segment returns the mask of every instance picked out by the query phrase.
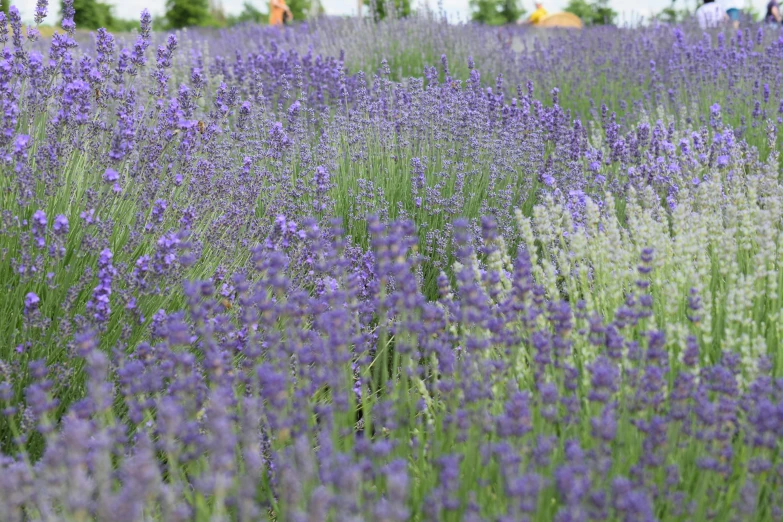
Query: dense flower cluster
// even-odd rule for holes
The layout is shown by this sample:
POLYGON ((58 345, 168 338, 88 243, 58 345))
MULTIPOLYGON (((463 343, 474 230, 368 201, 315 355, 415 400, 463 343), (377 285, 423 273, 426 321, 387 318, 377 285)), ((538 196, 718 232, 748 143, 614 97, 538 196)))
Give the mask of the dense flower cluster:
MULTIPOLYGON (((600 28, 574 35, 452 25, 428 17, 381 22, 323 20, 285 30, 246 26, 220 33, 155 34, 146 11, 134 36, 76 32, 72 2, 64 2, 62 31, 46 41, 23 29, 17 9, 0 16, 0 282, 0 520, 227 520, 530 521, 780 520, 783 503, 783 196, 778 155, 783 41, 752 26, 731 34, 705 34, 690 27, 600 28)), ((35 20, 45 17, 47 2, 38 0, 35 20)))

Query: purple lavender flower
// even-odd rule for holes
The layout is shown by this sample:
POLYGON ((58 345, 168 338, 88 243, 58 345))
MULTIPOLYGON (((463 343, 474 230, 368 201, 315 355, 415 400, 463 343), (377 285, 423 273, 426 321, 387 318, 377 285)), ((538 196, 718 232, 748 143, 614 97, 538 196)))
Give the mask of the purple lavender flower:
POLYGON ((711 127, 716 128, 720 126, 721 120, 721 105, 718 103, 714 103, 710 108, 710 123, 711 127))
POLYGON ((330 175, 328 171, 324 165, 320 165, 316 167, 314 180, 316 184, 317 190, 317 194, 320 196, 324 196, 330 187, 330 175))
POLYGON ((46 243, 45 237, 46 233, 46 228, 48 223, 46 215, 42 210, 36 210, 32 217, 32 232, 38 247, 43 248, 46 243))
POLYGON ((155 229, 156 225, 162 223, 164 219, 165 212, 168 207, 168 201, 161 199, 159 199, 154 202, 152 210, 150 216, 150 222, 146 225, 145 229, 147 232, 151 232, 155 229))
POLYGON ((619 369, 608 359, 600 355, 594 364, 590 368, 592 376, 591 381, 591 390, 589 394, 590 400, 607 403, 613 394, 619 390, 619 369))
POLYGON ((529 409, 529 399, 528 394, 515 391, 505 405, 505 412, 496 419, 498 436, 503 438, 512 437, 520 437, 526 434, 531 428, 531 415, 529 409))
POLYGON ((591 421, 594 436, 605 442, 611 442, 615 438, 617 431, 617 421, 614 409, 612 405, 607 405, 604 408, 600 417, 594 417, 591 421))
POLYGON ((697 366, 699 362, 699 347, 697 339, 693 336, 689 336, 686 343, 686 348, 683 354, 683 363, 687 366, 692 368, 697 366))
POLYGON ((40 303, 40 299, 38 295, 33 292, 30 292, 26 294, 24 301, 24 306, 25 314, 28 315, 36 311, 40 303))
POLYGON ((48 6, 48 0, 37 0, 35 9, 34 20, 37 25, 41 24, 47 16, 48 6))
POLYGON ((69 222, 66 216, 60 214, 55 217, 52 229, 56 235, 61 236, 67 234, 69 230, 69 222))
POLYGON ((8 16, 12 32, 12 40, 14 48, 21 49, 22 45, 22 22, 20 14, 17 7, 15 5, 11 5, 8 10, 8 16))
MULTIPOLYGON (((152 268, 155 274, 159 275, 169 272, 178 260, 177 252, 184 246, 180 234, 172 232, 163 235, 156 243, 156 251, 153 260, 152 268)), ((137 267, 140 265, 137 262, 137 267)))
POLYGON ((19 161, 27 159, 28 155, 28 150, 32 143, 32 138, 28 135, 22 134, 18 135, 14 143, 14 157, 19 161))
POLYGON ((62 0, 62 28, 72 37, 76 27, 74 21, 75 11, 73 5, 73 0, 62 0))
POLYGON ((119 178, 119 174, 113 169, 108 167, 103 175, 103 180, 108 183, 112 183, 116 182, 119 178))
POLYGON ((5 44, 8 40, 8 21, 5 12, 0 11, 0 43, 5 44))
POLYGON ((87 302, 87 311, 92 313, 93 318, 99 326, 105 326, 108 321, 111 312, 110 299, 112 292, 112 284, 117 272, 112 263, 113 253, 108 249, 104 249, 100 254, 98 261, 98 277, 99 281, 98 285, 94 288, 91 299, 87 302))

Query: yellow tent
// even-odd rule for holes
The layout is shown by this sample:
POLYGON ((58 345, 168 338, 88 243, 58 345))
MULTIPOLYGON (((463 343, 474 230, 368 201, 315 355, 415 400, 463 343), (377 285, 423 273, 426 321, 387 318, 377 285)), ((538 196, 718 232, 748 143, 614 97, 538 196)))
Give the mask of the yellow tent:
POLYGON ((573 28, 582 28, 583 24, 580 18, 573 14, 568 12, 561 12, 549 15, 543 18, 536 26, 539 27, 550 27, 573 28))

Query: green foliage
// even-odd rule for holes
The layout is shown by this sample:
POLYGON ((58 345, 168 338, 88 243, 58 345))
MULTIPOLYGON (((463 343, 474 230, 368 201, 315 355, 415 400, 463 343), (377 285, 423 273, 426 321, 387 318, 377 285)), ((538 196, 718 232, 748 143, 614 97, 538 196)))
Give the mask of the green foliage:
MULTIPOLYGON (((245 1, 241 13, 234 15, 226 14, 220 4, 214 4, 208 7, 208 16, 201 22, 197 24, 188 24, 191 25, 198 25, 212 27, 231 27, 243 23, 267 24, 269 13, 258 9, 251 1, 245 1)), ((306 0, 288 0, 286 3, 291 10, 295 20, 303 20, 309 18, 312 14, 320 15, 324 13, 323 7, 320 1, 306 0)), ((172 27, 171 22, 162 28, 172 27)))
MULTIPOLYGON (((94 29, 111 26, 113 21, 112 10, 112 6, 95 0, 74 0, 73 5, 75 11, 74 20, 77 28, 86 29, 94 29)), ((61 0, 61 13, 63 3, 61 0)))
POLYGON ((365 4, 369 6, 374 18, 377 20, 381 20, 389 16, 400 18, 409 16, 411 12, 411 4, 410 0, 364 0, 365 4))
POLYGON ((165 16, 155 16, 152 20, 152 30, 158 32, 167 30, 167 24, 168 24, 167 20, 165 16))
POLYGON ((472 17, 473 21, 489 25, 501 25, 514 23, 522 17, 527 11, 520 5, 519 0, 470 0, 470 5, 472 12, 472 17))
POLYGON ((581 19, 586 23, 590 18, 592 14, 592 8, 590 4, 585 0, 570 0, 568 4, 564 10, 573 14, 577 16, 581 19))
POLYGON ((594 0, 590 2, 586 0, 570 0, 564 11, 577 15, 586 25, 610 25, 614 23, 618 13, 608 6, 608 0, 594 0))
POLYGON ((246 1, 243 5, 243 9, 240 14, 227 17, 227 25, 231 26, 242 23, 250 23, 263 24, 267 22, 268 18, 268 14, 261 11, 252 4, 246 1))
POLYGON ((201 26, 210 25, 211 19, 210 12, 210 8, 208 0, 166 0, 166 19, 168 28, 174 29, 192 26, 201 26))
POLYGON ((210 1, 209 10, 209 19, 207 23, 202 25, 205 25, 215 27, 226 27, 228 24, 229 17, 227 16, 223 7, 221 3, 216 4, 210 1))
POLYGON ((659 20, 659 21, 672 24, 681 22, 691 14, 689 10, 685 8, 681 9, 677 7, 677 0, 671 0, 671 4, 665 8, 659 13, 655 15, 655 19, 659 20))
POLYGON ((7 16, 11 3, 10 5, 10 0, 0 0, 0 11, 4 12, 7 16))
POLYGON ((678 11, 674 9, 670 6, 665 8, 659 13, 654 17, 659 21, 667 23, 676 23, 678 20, 678 11))
POLYGON ((286 3, 291 10, 294 20, 303 20, 309 17, 312 4, 312 0, 286 0, 286 3))
MULTIPOLYGON (((95 0, 74 0, 74 7, 75 13, 74 18, 77 28, 84 29, 92 29, 105 28, 112 32, 129 32, 140 27, 138 20, 128 20, 115 17, 113 13, 113 6, 107 3, 95 0)), ((61 13, 62 11, 62 0, 61 1, 61 13)))
POLYGON ((520 18, 526 14, 526 9, 520 4, 519 0, 502 0, 501 13, 506 21, 509 23, 516 23, 520 18))
POLYGON ((112 17, 111 24, 106 28, 111 32, 116 33, 125 32, 125 33, 134 31, 134 30, 138 31, 140 28, 140 24, 139 20, 124 19, 112 17))

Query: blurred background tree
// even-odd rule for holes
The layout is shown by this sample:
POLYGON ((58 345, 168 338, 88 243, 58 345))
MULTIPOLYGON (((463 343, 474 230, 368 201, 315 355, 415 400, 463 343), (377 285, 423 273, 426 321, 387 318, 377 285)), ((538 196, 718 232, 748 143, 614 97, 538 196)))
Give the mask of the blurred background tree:
POLYGON ((673 24, 682 22, 693 14, 693 11, 687 5, 682 5, 682 2, 678 2, 678 0, 671 0, 670 5, 665 8, 659 13, 654 16, 655 19, 662 22, 673 24))
POLYGON ((470 0, 471 16, 473 21, 484 24, 491 25, 500 25, 516 23, 526 12, 518 0, 470 0))
POLYGON ((286 0, 286 3, 291 10, 295 22, 296 21, 301 21, 307 19, 311 9, 312 5, 312 0, 286 0))
POLYGON ((242 11, 237 15, 229 16, 227 20, 227 25, 232 26, 241 23, 248 23, 265 24, 268 20, 268 13, 263 12, 258 9, 249 1, 244 2, 242 11))
MULTIPOLYGON (((73 0, 73 7, 75 11, 74 20, 77 28, 90 29, 107 28, 112 25, 112 6, 96 0, 73 0)), ((62 11, 62 0, 61 2, 61 13, 62 11)))
MULTIPOLYGON (((231 26, 241 23, 250 23, 267 24, 269 14, 255 7, 255 5, 249 1, 245 1, 241 12, 237 15, 229 15, 224 17, 224 24, 220 25, 231 26)), ((287 0, 286 3, 292 11, 294 17, 294 21, 299 21, 323 15, 325 11, 320 0, 287 0)), ((268 3, 260 3, 260 5, 268 5, 268 3)))
POLYGON ((377 20, 381 20, 393 13, 393 16, 397 18, 401 18, 409 16, 411 12, 411 0, 365 0, 365 4, 369 6, 372 16, 377 20))
POLYGON ((205 25, 219 27, 225 27, 228 21, 228 17, 226 14, 221 0, 209 0, 209 20, 205 25))
POLYGON ((9 11, 10 5, 10 0, 0 0, 0 11, 4 12, 7 16, 9 11))
POLYGON ((584 0, 569 0, 569 2, 563 11, 569 12, 577 16, 587 25, 609 25, 614 24, 617 17, 617 12, 607 5, 609 0, 594 0, 590 1, 584 0))
MULTIPOLYGON (((107 3, 96 0, 73 0, 73 6, 75 11, 74 20, 78 29, 88 29, 92 30, 100 28, 105 28, 114 32, 126 32, 141 26, 137 20, 127 20, 115 17, 113 11, 113 6, 107 3)), ((62 0, 60 1, 60 12, 63 12, 62 0)), ((3 0, 4 5, 11 5, 7 0, 3 0)))
POLYGON ((501 13, 506 21, 505 23, 514 24, 527 13, 526 9, 520 4, 519 0, 502 0, 501 13))
POLYGON ((176 29, 191 26, 204 26, 211 25, 210 6, 209 0, 166 0, 166 11, 165 18, 167 27, 171 29, 176 29))
MULTIPOLYGON (((251 23, 266 24, 268 20, 268 11, 263 11, 255 5, 268 7, 268 1, 246 0, 240 13, 235 15, 227 14, 223 5, 223 0, 167 0, 165 17, 163 21, 156 21, 152 26, 157 30, 172 29, 190 26, 215 27, 229 27, 241 23, 251 23)), ((285 0, 291 10, 295 21, 300 21, 324 14, 324 9, 320 0, 285 0)))

